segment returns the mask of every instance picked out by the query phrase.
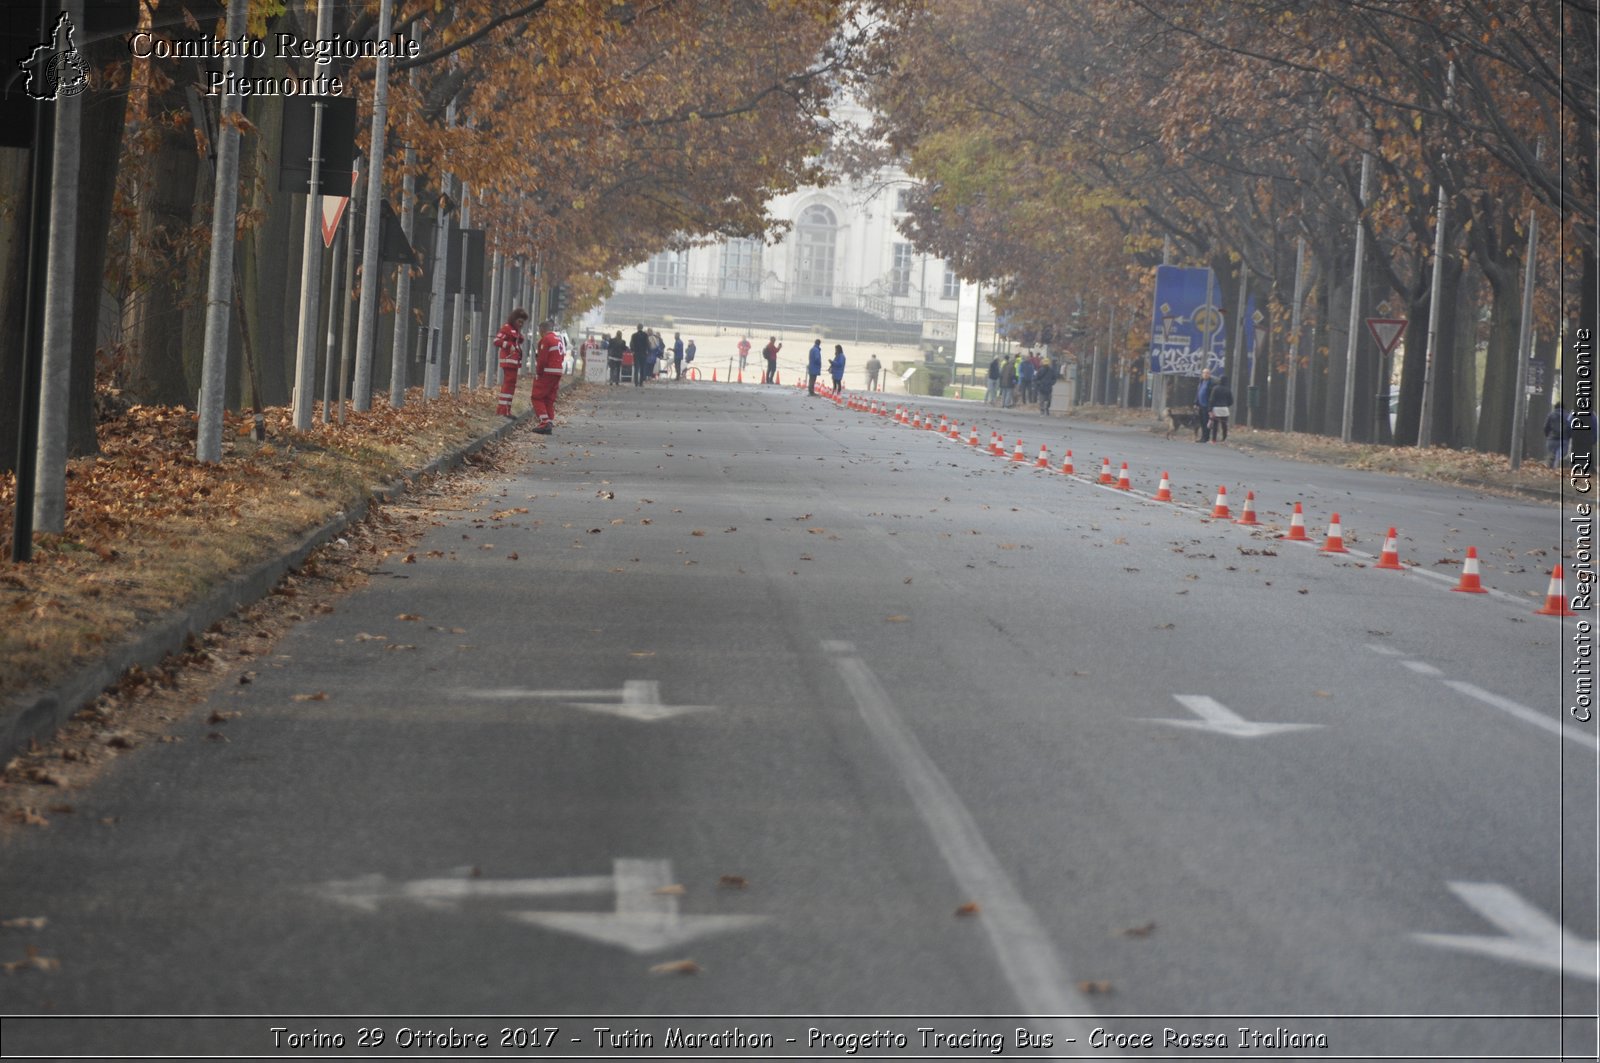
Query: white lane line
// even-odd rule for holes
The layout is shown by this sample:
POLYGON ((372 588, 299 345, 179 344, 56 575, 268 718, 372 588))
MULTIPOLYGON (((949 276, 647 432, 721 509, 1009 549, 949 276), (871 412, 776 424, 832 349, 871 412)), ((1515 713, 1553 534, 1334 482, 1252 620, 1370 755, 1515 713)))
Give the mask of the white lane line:
POLYGON ((1421 675, 1438 677, 1443 675, 1442 671, 1436 667, 1425 662, 1414 660, 1403 660, 1402 665, 1414 672, 1421 675))
POLYGON ((1457 691, 1567 740, 1600 754, 1600 739, 1575 727, 1568 727, 1544 714, 1526 706, 1463 681, 1455 680, 1444 680, 1444 684, 1457 691))
POLYGON ((1394 657, 1400 657, 1404 655, 1401 652, 1390 647, 1373 644, 1366 644, 1365 648, 1372 652, 1383 656, 1394 657))
MULTIPOLYGON (((894 767, 945 862, 964 894, 983 907, 977 923, 988 937, 1002 971, 1023 1012, 1030 1015, 1092 1015, 1092 1009, 1078 991, 1052 946, 1045 926, 1011 882, 961 800, 901 718, 890 698, 860 656, 836 656, 835 664, 855 700, 864 723, 894 767)), ((1075 1054, 1090 1033, 1090 1027, 1072 1020, 1057 1020, 1056 1048, 1075 1054)))
POLYGON ((1207 731, 1234 737, 1251 738, 1267 735, 1322 728, 1321 724, 1279 723, 1264 723, 1245 720, 1212 697, 1201 695, 1175 695, 1174 699, 1198 716, 1200 720, 1146 719, 1147 722, 1207 731))

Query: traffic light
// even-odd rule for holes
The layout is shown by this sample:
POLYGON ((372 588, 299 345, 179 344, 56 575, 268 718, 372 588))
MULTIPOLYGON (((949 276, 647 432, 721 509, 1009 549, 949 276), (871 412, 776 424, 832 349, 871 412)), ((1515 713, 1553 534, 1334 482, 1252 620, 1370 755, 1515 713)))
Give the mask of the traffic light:
POLYGON ((558 316, 565 312, 570 298, 570 290, 567 284, 558 284, 552 290, 550 307, 552 316, 558 316))

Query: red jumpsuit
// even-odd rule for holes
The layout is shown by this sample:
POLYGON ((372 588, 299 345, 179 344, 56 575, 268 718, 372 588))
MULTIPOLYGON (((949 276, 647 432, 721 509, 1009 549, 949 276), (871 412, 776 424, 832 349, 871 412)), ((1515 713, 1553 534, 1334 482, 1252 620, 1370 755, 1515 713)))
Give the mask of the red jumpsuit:
POLYGON ((502 371, 502 384, 498 397, 497 414, 509 417, 523 354, 523 335, 508 322, 502 326, 493 343, 499 351, 499 365, 502 371))
POLYGON ((554 404, 563 374, 564 355, 559 337, 554 331, 547 331, 541 336, 537 350, 534 367, 535 377, 531 390, 531 401, 538 418, 537 430, 550 431, 553 424, 554 404))

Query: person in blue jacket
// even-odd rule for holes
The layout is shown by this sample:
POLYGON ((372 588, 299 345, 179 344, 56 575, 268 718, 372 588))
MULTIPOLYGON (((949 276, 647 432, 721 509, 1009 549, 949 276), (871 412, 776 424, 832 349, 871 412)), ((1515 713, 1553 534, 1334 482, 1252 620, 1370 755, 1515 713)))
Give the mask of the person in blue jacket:
POLYGON ((846 360, 842 345, 836 344, 834 354, 829 364, 829 371, 835 392, 842 392, 846 360))
POLYGON ((822 370, 822 347, 820 338, 816 338, 808 353, 807 373, 808 377, 808 393, 815 396, 815 386, 822 370))
POLYGON ((1211 435, 1210 421, 1211 393, 1213 385, 1211 370, 1207 368, 1202 370, 1200 381, 1197 391, 1195 403, 1200 425, 1200 435, 1197 441, 1201 443, 1209 443, 1211 435))

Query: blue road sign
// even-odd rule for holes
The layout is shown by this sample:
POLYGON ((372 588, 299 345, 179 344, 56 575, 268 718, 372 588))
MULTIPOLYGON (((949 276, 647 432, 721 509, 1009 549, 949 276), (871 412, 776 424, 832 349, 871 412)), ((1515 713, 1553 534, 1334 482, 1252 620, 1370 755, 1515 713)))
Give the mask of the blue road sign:
POLYGON ((1221 293, 1210 268, 1186 268, 1163 265, 1157 267, 1150 355, 1150 373, 1198 376, 1204 367, 1217 371, 1223 367, 1226 342, 1224 319, 1219 305, 1221 293))

